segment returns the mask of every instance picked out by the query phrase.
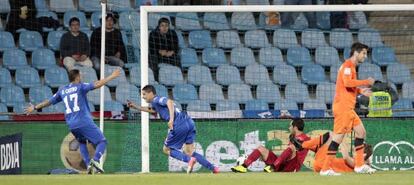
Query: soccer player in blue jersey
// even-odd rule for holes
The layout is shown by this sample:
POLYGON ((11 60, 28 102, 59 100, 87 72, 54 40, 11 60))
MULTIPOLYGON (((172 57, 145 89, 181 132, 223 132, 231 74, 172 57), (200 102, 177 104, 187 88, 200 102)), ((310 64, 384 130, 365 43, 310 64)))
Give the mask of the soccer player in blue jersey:
POLYGON ((80 144, 80 152, 87 167, 87 173, 93 173, 95 172, 104 173, 103 166, 100 162, 101 157, 105 151, 107 143, 106 139, 101 131, 93 121, 88 104, 86 93, 91 90, 99 88, 103 86, 108 82, 114 79, 120 75, 120 69, 116 69, 111 75, 101 80, 91 83, 81 83, 81 78, 79 70, 75 69, 69 72, 69 76, 70 84, 62 87, 49 99, 42 102, 42 103, 35 105, 29 105, 24 111, 29 114, 36 110, 55 104, 62 101, 64 102, 66 108, 65 113, 65 119, 71 132, 80 144), (86 143, 91 142, 96 148, 95 154, 92 160, 90 159, 86 143))
POLYGON ((128 107, 147 112, 152 113, 158 113, 163 120, 168 121, 168 127, 169 129, 167 137, 164 143, 163 152, 168 155, 178 160, 188 163, 187 173, 191 173, 196 162, 198 162, 204 167, 210 170, 214 173, 218 173, 219 171, 218 167, 216 167, 208 161, 201 155, 194 151, 194 143, 196 135, 196 130, 194 122, 190 116, 176 108, 173 100, 163 97, 157 96, 155 88, 151 85, 146 85, 142 90, 142 97, 146 102, 152 105, 149 107, 144 107, 138 106, 129 101, 127 103, 128 107), (183 152, 179 151, 183 148, 183 152))

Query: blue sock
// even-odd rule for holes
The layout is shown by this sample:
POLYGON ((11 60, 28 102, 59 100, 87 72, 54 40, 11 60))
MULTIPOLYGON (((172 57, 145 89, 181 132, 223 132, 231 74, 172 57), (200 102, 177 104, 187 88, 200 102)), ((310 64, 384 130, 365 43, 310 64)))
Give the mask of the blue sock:
POLYGON ((190 157, 182 152, 179 151, 175 149, 170 149, 170 156, 178 160, 188 163, 190 161, 190 157))
POLYGON ((86 166, 88 166, 90 161, 89 153, 87 147, 86 143, 80 143, 80 152, 86 166))
POLYGON ((207 160, 200 154, 195 152, 194 151, 192 156, 196 158, 197 162, 201 164, 204 167, 210 170, 213 170, 214 169, 214 165, 212 164, 207 160))
POLYGON ((100 159, 101 157, 104 153, 106 148, 107 142, 106 140, 99 142, 96 147, 95 155, 93 159, 95 161, 100 162, 100 159))

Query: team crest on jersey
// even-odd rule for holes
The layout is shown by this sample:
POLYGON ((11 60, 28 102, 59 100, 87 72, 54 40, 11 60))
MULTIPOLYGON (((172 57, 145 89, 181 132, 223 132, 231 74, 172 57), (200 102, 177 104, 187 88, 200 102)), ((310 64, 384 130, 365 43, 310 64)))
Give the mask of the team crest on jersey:
POLYGON ((344 74, 347 75, 351 75, 351 68, 345 68, 344 70, 344 74))

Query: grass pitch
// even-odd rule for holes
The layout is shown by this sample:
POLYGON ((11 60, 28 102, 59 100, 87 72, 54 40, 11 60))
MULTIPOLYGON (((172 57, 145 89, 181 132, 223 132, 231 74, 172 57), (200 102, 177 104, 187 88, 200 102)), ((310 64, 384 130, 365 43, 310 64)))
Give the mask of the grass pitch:
POLYGON ((321 177, 319 174, 311 172, 287 173, 270 173, 272 174, 253 172, 244 174, 226 173, 216 174, 200 173, 196 173, 189 175, 182 173, 160 173, 138 174, 118 174, 88 175, 26 175, 0 176, 0 185, 16 185, 20 184, 25 185, 103 185, 163 185, 222 185, 265 185, 269 184, 298 185, 352 185, 358 184, 365 185, 414 185, 414 171, 403 171, 395 172, 391 172, 381 172, 371 175, 348 173, 338 177, 321 177))

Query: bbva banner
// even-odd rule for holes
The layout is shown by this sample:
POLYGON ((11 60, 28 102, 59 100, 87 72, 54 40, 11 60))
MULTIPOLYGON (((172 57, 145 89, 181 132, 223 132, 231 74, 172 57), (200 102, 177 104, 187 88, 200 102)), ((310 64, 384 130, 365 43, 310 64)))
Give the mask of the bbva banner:
POLYGON ((21 174, 22 164, 22 132, 17 134, 0 137, 0 174, 21 174))

